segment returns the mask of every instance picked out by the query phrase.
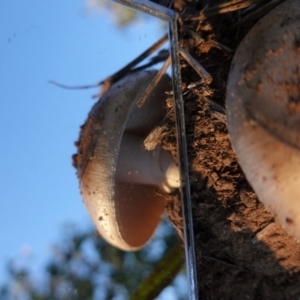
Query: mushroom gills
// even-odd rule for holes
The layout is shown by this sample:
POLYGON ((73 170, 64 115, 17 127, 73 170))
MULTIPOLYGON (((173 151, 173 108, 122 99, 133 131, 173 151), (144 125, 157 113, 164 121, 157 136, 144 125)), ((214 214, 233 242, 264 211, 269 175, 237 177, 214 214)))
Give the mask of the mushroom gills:
POLYGON ((228 123, 228 130, 233 148, 237 155, 240 164, 249 182, 259 198, 271 212, 275 214, 285 229, 296 238, 300 240, 300 8, 300 0, 288 0, 278 6, 256 24, 250 31, 238 47, 232 63, 227 85, 226 111, 228 123))

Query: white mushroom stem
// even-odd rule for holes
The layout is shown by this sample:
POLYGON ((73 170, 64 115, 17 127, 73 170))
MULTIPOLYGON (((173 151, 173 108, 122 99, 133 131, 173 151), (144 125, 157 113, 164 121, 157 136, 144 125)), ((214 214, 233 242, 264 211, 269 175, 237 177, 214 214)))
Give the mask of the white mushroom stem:
POLYGON ((176 188, 180 188, 180 178, 179 169, 171 154, 160 146, 156 147, 152 152, 145 149, 143 141, 145 141, 141 137, 127 133, 125 133, 122 140, 121 148, 118 159, 116 170, 116 181, 118 182, 131 183, 155 186, 166 193, 170 193, 176 188))

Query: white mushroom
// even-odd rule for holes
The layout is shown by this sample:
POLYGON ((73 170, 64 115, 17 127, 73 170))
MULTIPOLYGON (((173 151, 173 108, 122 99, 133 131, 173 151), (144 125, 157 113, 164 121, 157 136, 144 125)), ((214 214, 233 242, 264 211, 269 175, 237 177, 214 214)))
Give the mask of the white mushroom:
POLYGON ((231 141, 245 175, 260 199, 277 217, 290 234, 300 239, 300 0, 288 0, 274 9, 254 26, 239 46, 233 60, 227 87, 227 111, 228 127, 231 141))
POLYGON ((170 79, 166 74, 156 87, 152 95, 141 108, 137 107, 136 103, 155 75, 156 71, 143 71, 130 74, 113 85, 110 89, 93 107, 81 131, 78 145, 78 153, 73 160, 78 174, 82 196, 92 219, 102 237, 111 244, 121 249, 130 251, 139 249, 149 240, 157 226, 165 209, 166 201, 163 193, 168 193, 179 186, 179 170, 171 154, 159 147, 151 151, 146 150, 143 144, 145 138, 153 128, 166 114, 165 101, 165 92, 171 89, 170 79))

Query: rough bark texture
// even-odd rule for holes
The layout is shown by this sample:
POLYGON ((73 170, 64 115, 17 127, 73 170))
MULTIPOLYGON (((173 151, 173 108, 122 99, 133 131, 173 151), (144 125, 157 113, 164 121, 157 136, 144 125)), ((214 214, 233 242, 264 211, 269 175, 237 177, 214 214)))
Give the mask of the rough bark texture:
MULTIPOLYGON (((245 178, 231 147, 224 114, 226 83, 231 61, 235 50, 242 39, 255 23, 266 13, 281 1, 256 1, 257 5, 245 7, 232 12, 220 14, 220 10, 211 9, 200 15, 206 1, 195 2, 175 1, 175 7, 181 14, 182 22, 179 30, 181 47, 185 49, 212 75, 213 81, 209 84, 200 83, 199 75, 183 59, 181 64, 183 83, 183 91, 185 104, 192 201, 194 217, 194 230, 196 246, 198 281, 201 299, 300 299, 300 245, 284 231, 274 218, 259 201, 245 178), (196 15, 201 16, 197 19, 192 17, 196 15), (190 83, 196 83, 193 88, 190 83)), ((182 229, 180 214, 180 202, 170 201, 168 209, 170 218, 179 231, 182 229)), ((217 0, 209 6, 220 4, 217 0)), ((239 3, 245 4, 246 0, 239 3)), ((171 135, 167 139, 173 139, 171 135)))

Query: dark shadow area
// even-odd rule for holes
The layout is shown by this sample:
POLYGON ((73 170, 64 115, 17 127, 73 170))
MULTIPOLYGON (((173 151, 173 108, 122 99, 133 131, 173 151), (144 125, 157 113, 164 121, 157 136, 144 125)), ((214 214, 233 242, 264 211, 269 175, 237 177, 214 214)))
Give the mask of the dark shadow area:
MULTIPOLYGON (((183 0, 176 0, 173 5, 181 14, 181 25, 179 29, 179 44, 196 59, 199 64, 210 74, 213 80, 208 84, 202 81, 198 74, 183 60, 181 61, 182 87, 185 109, 188 151, 190 168, 191 196, 192 200, 196 249, 198 281, 201 300, 220 299, 300 299, 300 245, 284 231, 260 202, 246 180, 231 146, 228 133, 225 112, 226 86, 232 59, 239 44, 255 23, 282 1, 256 1, 256 6, 248 1, 210 1, 190 2, 183 0)), ((180 207, 173 204, 169 209, 172 221, 176 225, 180 221, 172 209, 177 209, 180 213, 180 207)))
POLYGON ((197 91, 193 91, 190 98, 185 100, 187 116, 187 133, 190 164, 191 194, 194 218, 194 229, 196 248, 198 281, 201 299, 300 299, 300 245, 284 231, 260 202, 246 180, 242 171, 237 163, 237 159, 231 147, 226 125, 212 103, 205 97, 197 95, 197 91))
POLYGON ((193 201, 194 227, 196 247, 198 278, 201 299, 299 299, 300 293, 300 248, 296 241, 285 233, 279 224, 275 222, 254 197, 247 197, 245 192, 237 193, 235 198, 219 200, 220 196, 214 189, 210 188, 199 193, 199 189, 192 187, 193 201), (242 202, 246 198, 247 203, 242 202))

